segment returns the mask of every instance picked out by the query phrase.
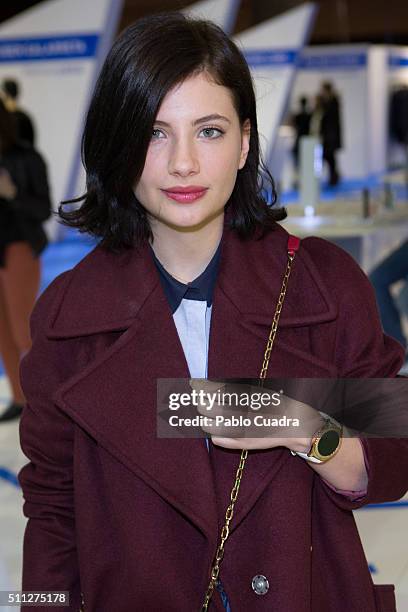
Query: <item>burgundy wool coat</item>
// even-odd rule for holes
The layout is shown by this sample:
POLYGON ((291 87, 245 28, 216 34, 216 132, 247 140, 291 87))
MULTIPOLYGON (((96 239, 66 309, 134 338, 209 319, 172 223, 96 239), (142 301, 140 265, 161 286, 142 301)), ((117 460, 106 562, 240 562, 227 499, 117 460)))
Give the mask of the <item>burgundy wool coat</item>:
MULTIPOLYGON (((83 597, 86 612, 199 612, 241 451, 213 447, 210 456, 202 439, 156 439, 156 378, 189 378, 188 368, 169 307, 148 247, 116 255, 97 247, 76 266, 56 278, 38 300, 31 319, 33 346, 21 364, 22 385, 27 399, 20 426, 22 448, 29 461, 19 473, 28 521, 24 539, 23 590, 70 590, 70 611, 78 612, 83 597)), ((367 495, 356 502, 331 489, 304 460, 283 447, 249 452, 220 575, 234 612, 395 612, 394 585, 374 586, 351 510, 368 504, 400 499, 408 489, 408 439, 363 439, 368 462, 369 479, 367 495), (270 591, 259 596, 250 587, 254 575, 267 576, 270 591)), ((351 257, 335 245, 312 236, 303 240, 294 265, 267 376, 272 377, 394 377, 402 364, 403 352, 399 344, 383 334, 370 283, 351 257)), ((286 262, 287 232, 279 225, 260 240, 242 241, 224 225, 220 266, 214 295, 209 351, 208 377, 258 377, 286 262)), ((215 593, 209 610, 223 611, 219 593, 215 593)), ((41 608, 45 612, 60 608, 41 608)))

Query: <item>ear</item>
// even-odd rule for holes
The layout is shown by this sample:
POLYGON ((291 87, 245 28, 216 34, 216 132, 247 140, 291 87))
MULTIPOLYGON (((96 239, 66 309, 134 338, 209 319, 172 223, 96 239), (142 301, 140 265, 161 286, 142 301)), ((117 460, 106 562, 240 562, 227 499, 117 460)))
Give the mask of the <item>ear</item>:
POLYGON ((246 162, 247 156, 249 151, 250 141, 250 130, 251 128, 249 119, 246 119, 243 124, 241 128, 241 151, 239 161, 239 165, 238 169, 242 169, 246 162))

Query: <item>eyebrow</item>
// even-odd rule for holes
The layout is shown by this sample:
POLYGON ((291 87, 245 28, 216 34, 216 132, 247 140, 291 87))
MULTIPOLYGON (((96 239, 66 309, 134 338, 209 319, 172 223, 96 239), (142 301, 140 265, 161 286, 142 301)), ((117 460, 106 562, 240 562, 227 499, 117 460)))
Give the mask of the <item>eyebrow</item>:
MULTIPOLYGON (((207 115, 196 120, 192 122, 192 125, 195 126, 199 124, 211 121, 218 120, 222 120, 231 123, 230 119, 226 117, 216 113, 208 115, 207 115)), ((160 125, 168 127, 170 127, 169 123, 162 121, 158 120, 153 123, 156 125, 160 125)))

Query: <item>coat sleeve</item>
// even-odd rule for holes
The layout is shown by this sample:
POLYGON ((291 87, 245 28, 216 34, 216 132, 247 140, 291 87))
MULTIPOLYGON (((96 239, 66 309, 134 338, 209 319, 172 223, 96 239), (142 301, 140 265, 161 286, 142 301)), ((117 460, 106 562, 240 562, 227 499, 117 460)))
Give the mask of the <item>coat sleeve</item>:
MULTIPOLYGON (((398 342, 383 333, 374 291, 369 280, 351 256, 337 246, 317 238, 311 238, 306 240, 315 252, 325 253, 324 263, 321 259, 321 267, 330 289, 336 295, 338 306, 337 332, 335 344, 335 358, 339 378, 383 378, 396 376, 404 360, 404 350, 398 342)), ((395 501, 404 496, 408 489, 408 438, 374 438, 360 437, 363 446, 368 477, 368 486, 366 494, 354 501, 335 491, 319 478, 319 486, 324 487, 326 494, 340 507, 347 510, 353 510, 369 504, 395 501)))
MULTIPOLYGON (((24 499, 23 513, 28 519, 24 536, 22 589, 28 591, 70 591, 70 606, 63 609, 75 612, 79 611, 81 598, 75 534, 73 482, 73 427, 69 419, 62 414, 53 403, 52 396, 69 364, 64 362, 60 349, 64 342, 46 339, 44 329, 55 295, 64 283, 69 272, 65 272, 54 280, 37 302, 30 319, 32 342, 32 348, 22 360, 20 370, 21 381, 26 400, 20 423, 20 438, 22 450, 30 462, 21 469, 18 476, 24 499)), ((39 607, 45 612, 62 609, 58 607, 39 607)))

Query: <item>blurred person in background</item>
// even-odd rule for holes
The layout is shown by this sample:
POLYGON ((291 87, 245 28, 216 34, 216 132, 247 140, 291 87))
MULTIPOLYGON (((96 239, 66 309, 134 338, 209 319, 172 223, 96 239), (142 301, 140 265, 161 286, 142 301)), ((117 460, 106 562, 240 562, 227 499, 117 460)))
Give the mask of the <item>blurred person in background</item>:
POLYGON ((0 100, 0 354, 11 389, 12 398, 4 413, 0 417, 0 422, 8 421, 20 417, 25 399, 19 381, 19 360, 30 348, 29 318, 40 287, 40 263, 39 256, 49 242, 41 223, 50 216, 51 211, 46 167, 41 155, 26 142, 18 140, 17 127, 13 116, 0 100))
POLYGON ((342 148, 340 102, 331 82, 323 82, 320 93, 322 100, 322 114, 321 119, 320 132, 323 148, 323 159, 328 164, 329 172, 329 186, 336 186, 340 178, 337 165, 336 154, 338 150, 342 148))
POLYGON ((321 125, 323 113, 323 100, 321 95, 317 94, 314 101, 314 105, 311 114, 309 125, 309 134, 317 138, 321 142, 321 125))
POLYGON ((403 331, 401 318, 402 314, 397 306, 390 289, 392 285, 400 281, 408 282, 408 239, 380 263, 370 274, 370 279, 374 287, 383 327, 385 332, 400 342, 407 352, 408 343, 403 331))
POLYGON ((299 151, 300 139, 304 136, 309 135, 310 123, 312 114, 309 108, 308 100, 306 96, 301 96, 299 100, 299 107, 298 112, 294 114, 292 122, 295 130, 295 142, 293 150, 293 154, 296 168, 298 171, 299 163, 299 151))
POLYGON ((35 131, 32 119, 27 112, 19 108, 18 101, 20 93, 20 87, 18 82, 13 79, 5 79, 2 84, 2 95, 4 103, 8 111, 13 114, 16 122, 18 139, 24 141, 28 142, 31 146, 35 147, 35 131))

